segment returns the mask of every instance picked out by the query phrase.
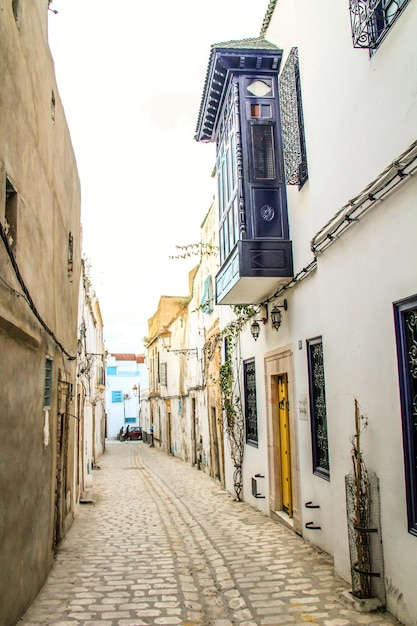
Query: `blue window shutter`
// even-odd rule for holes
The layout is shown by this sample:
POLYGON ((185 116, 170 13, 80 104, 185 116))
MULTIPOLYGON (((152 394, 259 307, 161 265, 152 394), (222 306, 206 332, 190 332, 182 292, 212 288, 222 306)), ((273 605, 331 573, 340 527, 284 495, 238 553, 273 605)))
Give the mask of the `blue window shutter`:
POLYGON ((122 402, 123 398, 122 397, 122 391, 112 391, 112 401, 113 403, 117 403, 122 402))

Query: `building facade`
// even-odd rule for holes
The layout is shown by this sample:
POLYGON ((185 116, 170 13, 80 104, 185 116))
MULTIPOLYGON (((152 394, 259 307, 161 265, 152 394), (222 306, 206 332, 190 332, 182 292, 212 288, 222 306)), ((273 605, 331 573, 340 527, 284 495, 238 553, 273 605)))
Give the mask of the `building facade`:
POLYGON ((48 1, 42 0, 0 0, 0 277, 0 373, 2 382, 0 394, 0 492, 2 501, 0 511, 0 624, 15 624, 44 583, 53 561, 54 549, 71 524, 76 510, 80 476, 77 466, 78 436, 76 394, 77 333, 81 238, 80 229, 80 185, 69 133, 56 82, 53 61, 49 50, 47 33, 48 1))
POLYGON ((201 225, 200 242, 191 246, 199 258, 199 263, 189 274, 190 296, 183 298, 173 298, 161 297, 157 311, 149 321, 148 354, 149 380, 149 393, 143 405, 144 430, 152 433, 151 443, 191 464, 223 483, 225 479, 223 422, 218 381, 221 349, 219 338, 219 313, 214 301, 215 287, 215 276, 218 270, 217 207, 213 202, 201 225))
POLYGON ((133 426, 140 426, 140 414, 141 396, 147 385, 147 374, 144 355, 131 353, 110 353, 107 357, 106 399, 107 415, 107 436, 115 439, 122 429, 133 426))
POLYGON ((103 335, 103 322, 99 302, 95 293, 92 289, 86 262, 83 258, 80 286, 77 355, 77 414, 78 440, 79 444, 77 464, 80 469, 81 475, 79 497, 82 498, 85 490, 92 486, 93 480, 93 470, 96 463, 105 450, 105 439, 107 432, 106 399, 105 395, 106 383, 105 375, 106 369, 106 353, 103 335))
POLYGON ((352 598, 376 598, 406 625, 416 624, 417 501, 415 384, 417 231, 415 214, 417 145, 417 100, 415 96, 417 7, 414 1, 390 2, 359 0, 344 3, 274 0, 269 3, 259 38, 212 45, 196 130, 198 142, 216 142, 219 216, 220 267, 216 277, 216 303, 234 305, 233 312, 221 305, 222 365, 225 383, 222 393, 225 433, 243 448, 225 459, 226 487, 287 526, 333 556, 337 573, 352 583, 352 598))

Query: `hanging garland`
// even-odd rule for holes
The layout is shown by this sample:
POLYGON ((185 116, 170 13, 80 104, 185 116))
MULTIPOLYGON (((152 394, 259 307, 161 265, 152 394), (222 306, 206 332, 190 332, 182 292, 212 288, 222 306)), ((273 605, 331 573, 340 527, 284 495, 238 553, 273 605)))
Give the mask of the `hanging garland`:
POLYGON ((218 246, 208 243, 198 242, 200 243, 196 243, 185 245, 176 245, 175 248, 183 251, 181 254, 169 256, 169 259, 182 259, 187 258, 192 256, 196 256, 200 257, 200 259, 204 256, 211 256, 218 255, 218 246))

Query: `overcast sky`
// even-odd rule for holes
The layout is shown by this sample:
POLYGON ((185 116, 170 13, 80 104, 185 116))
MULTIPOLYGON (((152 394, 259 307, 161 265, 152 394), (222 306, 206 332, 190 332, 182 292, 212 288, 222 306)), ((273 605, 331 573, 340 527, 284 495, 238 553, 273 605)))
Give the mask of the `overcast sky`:
POLYGON ((170 260, 168 256, 178 254, 175 246, 196 243, 200 240, 200 226, 211 203, 215 185, 211 177, 215 156, 213 144, 199 144, 193 139, 212 43, 258 36, 269 0, 161 0, 150 2, 136 0, 54 0, 51 6, 58 14, 49 13, 49 42, 55 64, 58 86, 69 126, 79 171, 82 195, 83 252, 91 264, 93 287, 98 295, 104 323, 106 347, 109 352, 143 352, 143 337, 147 335, 147 320, 155 313, 160 295, 188 295, 188 271, 196 264, 196 260, 170 260))

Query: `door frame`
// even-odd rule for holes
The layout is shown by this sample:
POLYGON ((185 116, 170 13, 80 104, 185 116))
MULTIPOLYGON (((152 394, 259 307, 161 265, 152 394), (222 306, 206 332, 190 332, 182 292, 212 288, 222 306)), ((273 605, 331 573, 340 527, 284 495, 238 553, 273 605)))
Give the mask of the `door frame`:
POLYGON ((268 447, 269 501, 269 513, 271 517, 285 524, 301 535, 301 528, 299 476, 297 418, 295 399, 295 386, 294 359, 291 345, 287 345, 265 354, 264 358, 266 394, 268 447), (279 417, 277 407, 277 376, 287 374, 289 410, 290 446, 291 456, 291 476, 293 517, 289 518, 282 509, 281 476, 281 464, 279 458, 279 417))
POLYGON ((190 396, 191 412, 191 434, 190 432, 191 438, 191 463, 193 466, 197 464, 197 435, 198 437, 197 428, 197 406, 196 397, 193 395, 190 396))
POLYGON ((292 500, 293 496, 291 462, 291 432, 289 416, 288 378, 286 373, 271 377, 271 384, 275 385, 271 391, 273 402, 273 406, 275 406, 274 398, 274 394, 277 394, 278 404, 278 441, 280 478, 280 482, 282 510, 292 519, 293 515, 293 507, 292 500))
POLYGON ((209 422, 211 450, 211 465, 212 471, 211 473, 212 477, 220 481, 221 479, 221 469, 220 456, 219 441, 217 425, 218 421, 217 414, 217 410, 216 406, 209 405, 208 409, 209 413, 209 422))

